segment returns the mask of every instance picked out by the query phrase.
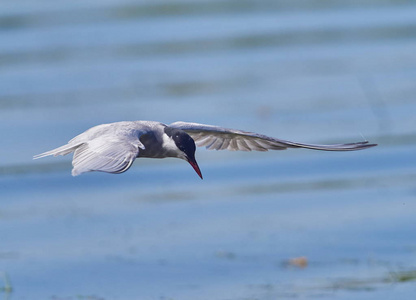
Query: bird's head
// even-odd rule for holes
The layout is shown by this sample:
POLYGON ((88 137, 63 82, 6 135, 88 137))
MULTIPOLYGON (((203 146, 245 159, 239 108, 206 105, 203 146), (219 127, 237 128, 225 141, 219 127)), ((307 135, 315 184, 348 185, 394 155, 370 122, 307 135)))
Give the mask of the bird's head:
POLYGON ((164 131, 167 136, 174 142, 176 148, 174 151, 176 157, 186 160, 194 169, 201 179, 203 179, 201 172, 195 158, 195 154, 196 148, 194 140, 184 131, 182 130, 169 127, 165 127, 164 131))

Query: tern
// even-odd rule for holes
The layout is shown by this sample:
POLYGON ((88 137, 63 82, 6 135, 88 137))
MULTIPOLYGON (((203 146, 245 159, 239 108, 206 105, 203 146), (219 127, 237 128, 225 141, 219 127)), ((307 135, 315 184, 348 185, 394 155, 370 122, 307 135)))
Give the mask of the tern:
POLYGON ((325 145, 299 143, 275 138, 260 134, 216 126, 185 122, 176 122, 169 125, 154 121, 125 121, 99 125, 89 129, 72 139, 65 145, 32 157, 36 159, 53 155, 53 156, 64 155, 74 152, 72 164, 72 175, 76 176, 87 172, 98 171, 117 174, 127 171, 131 166, 136 158, 164 158, 171 157, 186 160, 193 168, 202 180, 203 176, 195 158, 196 146, 205 146, 208 150, 255 151, 282 150, 289 148, 303 148, 328 151, 349 151, 360 150, 376 146, 365 141, 353 143, 325 145))

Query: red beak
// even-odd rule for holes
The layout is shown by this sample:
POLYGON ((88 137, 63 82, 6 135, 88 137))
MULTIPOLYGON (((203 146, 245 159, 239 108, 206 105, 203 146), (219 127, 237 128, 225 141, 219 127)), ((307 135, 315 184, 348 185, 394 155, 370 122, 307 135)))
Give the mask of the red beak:
POLYGON ((188 158, 187 160, 191 166, 192 166, 195 171, 199 176, 202 180, 203 178, 203 177, 198 165, 195 159, 192 159, 188 158))

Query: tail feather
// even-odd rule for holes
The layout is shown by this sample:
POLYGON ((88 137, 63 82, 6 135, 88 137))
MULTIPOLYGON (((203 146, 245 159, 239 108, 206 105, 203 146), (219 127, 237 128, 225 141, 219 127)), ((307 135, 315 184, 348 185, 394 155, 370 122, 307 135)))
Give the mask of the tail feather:
POLYGON ((68 144, 49 151, 33 156, 33 159, 37 159, 52 155, 55 156, 61 155, 62 156, 66 155, 72 152, 82 144, 79 143, 77 144, 68 144))

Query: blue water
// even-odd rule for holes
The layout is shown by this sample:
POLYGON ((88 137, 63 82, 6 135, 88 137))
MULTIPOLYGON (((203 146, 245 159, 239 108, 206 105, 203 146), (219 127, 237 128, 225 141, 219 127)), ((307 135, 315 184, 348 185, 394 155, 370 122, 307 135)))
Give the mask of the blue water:
POLYGON ((412 299, 416 291, 416 188, 416 137, 414 133, 416 126, 416 5, 411 1, 178 1, 5 1, 0 4, 0 270, 0 299, 190 299, 228 300, 277 299, 412 299), (340 153, 295 150, 255 153, 197 150, 197 158, 204 177, 202 182, 186 162, 173 159, 158 160, 138 159, 127 173, 119 175, 92 173, 73 178, 70 174, 72 157, 45 158, 33 161, 32 156, 63 144, 76 135, 94 125, 122 120, 191 121, 253 131, 293 141, 315 143, 334 143, 370 140, 380 146, 363 151, 340 153), (300 268, 287 262, 305 256, 308 265, 300 268))

